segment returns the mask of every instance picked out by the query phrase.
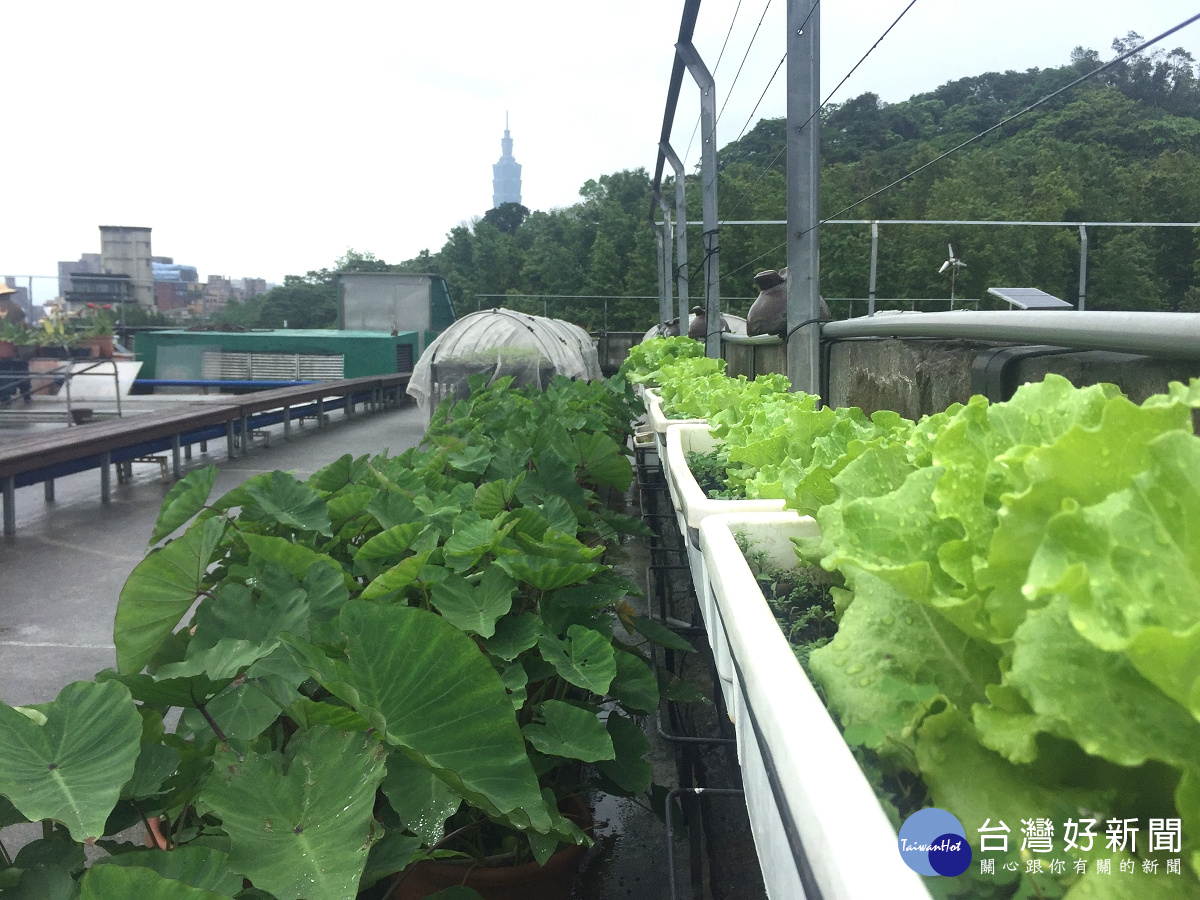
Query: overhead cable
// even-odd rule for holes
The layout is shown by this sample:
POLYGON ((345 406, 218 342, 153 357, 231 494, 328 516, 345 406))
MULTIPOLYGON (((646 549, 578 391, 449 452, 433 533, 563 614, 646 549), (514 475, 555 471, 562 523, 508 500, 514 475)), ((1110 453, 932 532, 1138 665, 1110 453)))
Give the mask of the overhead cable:
MULTIPOLYGON (((853 74, 887 36, 918 0, 912 0, 894 21, 888 27, 863 56, 849 71, 829 94, 815 112, 797 129, 802 131, 828 104, 832 98, 853 74)), ((785 139, 784 144, 771 161, 762 170, 750 189, 752 191, 762 179, 773 167, 786 150, 787 144, 785 139)), ((800 27, 800 32, 806 27, 809 20, 818 7, 820 0, 814 4, 808 15, 800 27)), ((735 207, 735 212, 741 207, 740 201, 735 207)), ((742 194, 743 199, 748 195, 742 194)), ((759 108, 756 104, 755 111, 759 108)), ((754 113, 752 111, 751 119, 754 113)), ((745 129, 744 125, 743 134, 745 129)))
MULTIPOLYGON (((1129 50, 1040 99, 1010 116, 930 160, 898 179, 836 212, 831 216, 818 222, 818 226, 836 218, 867 201, 906 181, 938 162, 1033 110, 1050 100, 1166 38, 1200 19, 1199 12, 1181 23, 1129 50)), ((797 234, 801 236, 818 227, 814 226, 797 234)))
MULTIPOLYGON (((739 0, 733 15, 719 55, 712 72, 714 77, 718 69, 729 41, 738 13, 743 0, 739 0)), ((698 115, 693 131, 686 149, 681 159, 686 160, 699 128, 701 119, 698 115)))

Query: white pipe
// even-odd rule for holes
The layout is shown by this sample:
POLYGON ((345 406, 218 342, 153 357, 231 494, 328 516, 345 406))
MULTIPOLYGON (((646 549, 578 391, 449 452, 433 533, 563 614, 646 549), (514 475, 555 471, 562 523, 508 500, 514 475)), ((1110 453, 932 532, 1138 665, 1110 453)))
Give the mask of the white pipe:
POLYGON ((1108 311, 981 311, 960 310, 952 312, 877 314, 873 317, 831 322, 824 325, 821 333, 826 340, 865 337, 906 337, 981 340, 1047 344, 1083 350, 1105 350, 1179 359, 1200 359, 1200 313, 1108 311))

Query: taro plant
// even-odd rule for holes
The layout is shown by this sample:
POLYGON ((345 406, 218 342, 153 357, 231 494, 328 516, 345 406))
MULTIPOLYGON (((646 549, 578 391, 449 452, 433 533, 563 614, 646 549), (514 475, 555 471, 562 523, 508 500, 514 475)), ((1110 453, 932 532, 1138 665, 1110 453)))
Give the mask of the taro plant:
MULTIPOLYGON (((341 900, 371 889, 381 897, 415 861, 446 856, 544 862, 562 845, 587 843, 586 833, 559 809, 593 786, 635 797, 649 788, 647 745, 636 718, 657 708, 662 678, 638 645, 649 639, 684 651, 690 646, 633 613, 624 598, 634 589, 601 561, 608 545, 641 524, 601 504, 597 491, 627 489, 631 467, 612 435, 627 427, 628 391, 559 380, 543 394, 488 388, 464 403, 441 408, 424 446, 395 457, 344 457, 302 482, 282 472, 259 475, 213 501, 214 468, 191 473, 167 494, 144 560, 133 570, 120 596, 114 629, 118 667, 64 691, 54 704, 19 711, 0 706, 0 821, 48 819, 45 837, 0 871, 0 882, 33 889, 52 879, 70 898, 99 880, 163 877, 214 895, 297 900, 341 900), (132 867, 138 874, 83 872, 80 844, 95 842, 110 852, 104 866, 132 867), (103 839, 140 821, 165 849, 148 849, 103 839)), ((159 896, 130 888, 123 896, 159 896)))

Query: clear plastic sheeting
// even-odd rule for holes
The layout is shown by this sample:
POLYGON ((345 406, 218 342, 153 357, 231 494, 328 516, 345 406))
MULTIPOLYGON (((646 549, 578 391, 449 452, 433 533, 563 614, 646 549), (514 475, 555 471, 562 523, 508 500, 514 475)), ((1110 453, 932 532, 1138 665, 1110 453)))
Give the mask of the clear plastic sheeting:
POLYGON ((501 377, 512 376, 516 387, 532 386, 543 388, 554 376, 561 375, 575 379, 595 380, 602 377, 595 345, 586 331, 566 321, 525 314, 503 308, 473 313, 457 320, 429 345, 416 364, 407 392, 415 399, 420 409, 427 414, 443 399, 452 394, 461 399, 467 397, 469 377, 478 374, 488 374, 490 383, 501 377))

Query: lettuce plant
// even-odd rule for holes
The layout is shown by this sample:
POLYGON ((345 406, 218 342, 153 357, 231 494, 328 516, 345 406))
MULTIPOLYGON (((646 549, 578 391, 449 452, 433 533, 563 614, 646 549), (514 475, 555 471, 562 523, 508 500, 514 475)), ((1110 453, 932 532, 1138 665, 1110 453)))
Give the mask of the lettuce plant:
MULTIPOLYGON (((978 827, 987 819, 1015 824, 1024 819, 1183 818, 1185 846, 1175 854, 1137 852, 1166 870, 1166 855, 1190 861, 1194 879, 1170 885, 1179 897, 1200 895, 1200 804, 1199 601, 1200 533, 1191 521, 1199 507, 1200 441, 1192 433, 1192 410, 1200 399, 1197 382, 1136 406, 1109 385, 1078 389, 1050 375, 1042 383, 1023 386, 1008 403, 989 404, 982 396, 915 429, 906 442, 867 447, 832 479, 837 498, 816 513, 822 527, 821 564, 841 574, 853 594, 833 642, 811 654, 810 668, 851 743, 869 748, 887 765, 921 774, 931 804, 956 813, 979 853, 978 827)), ((1105 875, 1068 873, 1064 882, 1105 897, 1105 875)), ((1169 886, 1161 875, 1138 882, 1129 896, 1157 896, 1169 886)), ((1027 877, 1019 889, 1043 895, 1057 889, 1027 877)), ((1091 855, 1110 857, 1101 840, 1091 855)), ((1011 860, 1019 862, 1019 845, 1010 842, 1011 860)))
POLYGON ((617 372, 631 384, 658 383, 656 372, 666 364, 687 358, 704 358, 705 350, 703 342, 684 336, 653 338, 633 346, 617 372))

